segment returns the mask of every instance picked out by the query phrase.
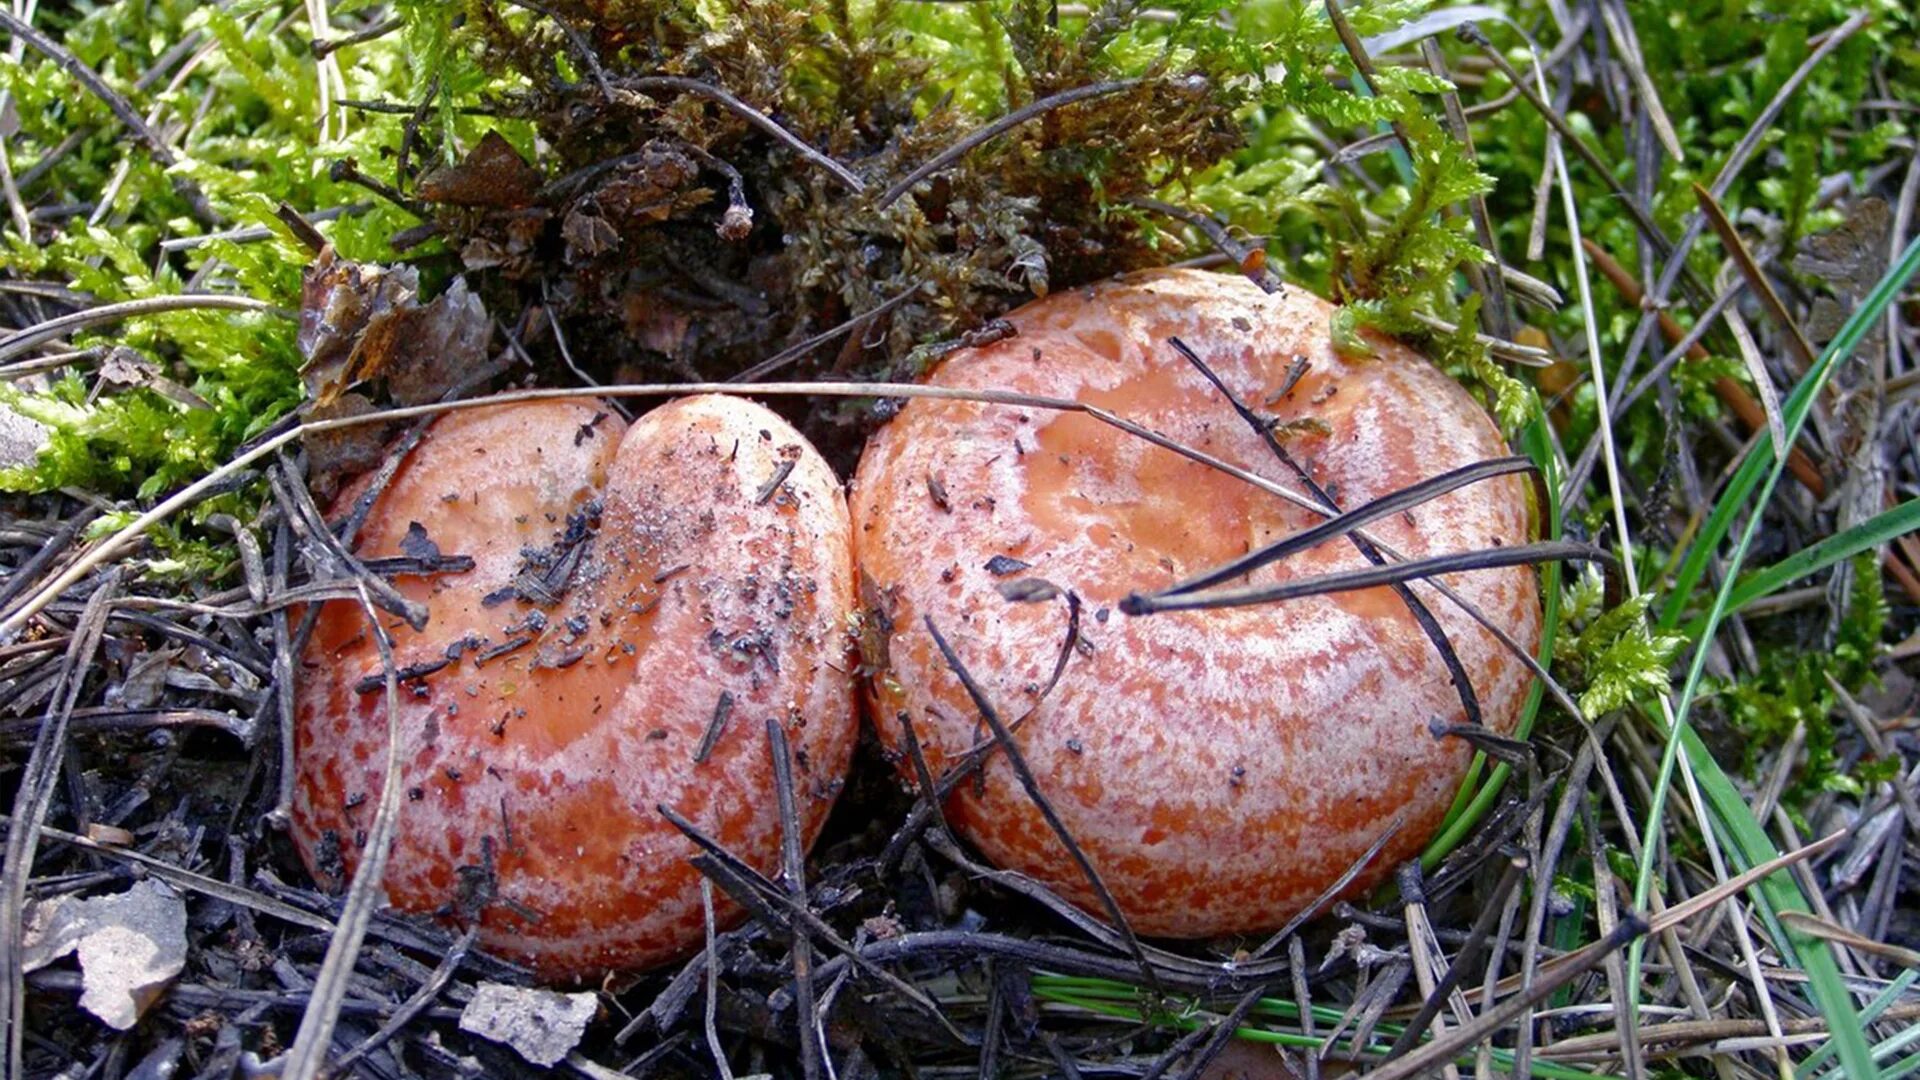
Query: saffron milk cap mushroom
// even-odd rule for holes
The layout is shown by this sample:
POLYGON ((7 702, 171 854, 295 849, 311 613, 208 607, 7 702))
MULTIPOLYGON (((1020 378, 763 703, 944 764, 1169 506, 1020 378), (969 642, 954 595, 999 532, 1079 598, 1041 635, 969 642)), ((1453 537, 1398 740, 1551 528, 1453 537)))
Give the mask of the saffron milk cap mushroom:
MULTIPOLYGON (((591 403, 520 403, 453 413, 437 420, 373 503, 357 544, 361 559, 472 557, 468 571, 398 577, 398 589, 430 612, 422 632, 382 614, 400 677, 397 719, 405 795, 384 886, 394 907, 479 921, 485 946, 562 981, 651 966, 694 950, 704 935, 694 847, 657 810, 665 804, 759 869, 776 867, 782 837, 765 721, 778 718, 792 747, 798 817, 811 843, 843 781, 856 731, 848 623, 854 605, 847 513, 840 485, 822 458, 775 413, 737 398, 710 396, 678 400, 649 411, 630 428, 591 403)), ((382 790, 388 730, 382 659, 360 603, 325 602, 297 673, 293 839, 318 880, 337 887, 355 869, 382 790)), ((343 491, 335 513, 353 505, 365 484, 343 491)))
MULTIPOLYGON (((1007 725, 1040 790, 1139 933, 1192 938, 1273 929, 1305 908, 1391 833, 1346 892, 1363 891, 1419 850, 1442 820, 1472 755, 1465 740, 1435 737, 1431 723, 1460 724, 1467 715, 1441 654, 1398 593, 1385 586, 1234 608, 1122 615, 1125 597, 1164 589, 1324 521, 1324 516, 1085 414, 966 401, 914 399, 868 443, 851 498, 877 731, 898 750, 909 721, 936 775, 992 737, 926 626, 936 626, 1007 725), (1049 690, 1069 627, 1068 590, 1083 603, 1079 637, 1049 690), (1052 586, 1009 590, 1052 601, 1011 603, 999 587, 1029 577, 1052 586)), ((933 386, 1023 392, 1095 405, 1304 495, 1306 487, 1171 340, 1178 337, 1243 401, 1272 420, 1283 447, 1340 506, 1353 508, 1446 471, 1510 453, 1494 423, 1462 387, 1403 344, 1369 333, 1371 357, 1341 355, 1330 340, 1331 305, 1296 287, 1270 296, 1239 276, 1160 270, 1059 293, 1010 314, 1015 336, 952 354, 925 380, 933 386)), ((1033 876, 1092 913, 1106 911, 999 751, 988 752, 982 781, 955 784, 945 807, 949 820, 993 862, 1033 876)), ((1368 523, 1367 532, 1406 559, 1528 541, 1533 499, 1525 477, 1502 474, 1368 523)), ((1467 672, 1487 727, 1510 733, 1529 687, 1529 671, 1485 629, 1426 582, 1412 584, 1467 672)), ((1541 618, 1535 572, 1515 567, 1448 574, 1445 582, 1529 650, 1538 646, 1541 618)), ((1265 585, 1369 566, 1350 536, 1336 536, 1228 584, 1265 585)))

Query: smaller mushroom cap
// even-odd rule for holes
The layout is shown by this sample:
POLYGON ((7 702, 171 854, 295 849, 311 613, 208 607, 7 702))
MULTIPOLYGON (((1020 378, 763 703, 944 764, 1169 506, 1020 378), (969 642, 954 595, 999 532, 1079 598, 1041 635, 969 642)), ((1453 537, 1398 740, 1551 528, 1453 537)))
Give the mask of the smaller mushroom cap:
MULTIPOLYGON (((656 809, 667 804, 756 868, 777 866, 781 835, 765 721, 777 717, 791 741, 800 818, 810 843, 842 784, 856 730, 847 625, 854 602, 845 498, 829 467, 795 430, 765 408, 733 397, 682 398, 651 411, 625 432, 619 419, 590 404, 525 403, 453 413, 435 422, 376 500, 359 537, 361 558, 472 556, 470 572, 399 577, 398 588, 431 612, 422 633, 382 615, 402 678, 398 714, 405 798, 384 886, 399 909, 479 920, 485 945, 562 980, 651 966, 693 950, 704 934, 694 847, 656 809)), ((317 879, 337 886, 354 870, 380 794, 388 735, 381 659, 358 603, 326 602, 297 670, 294 841, 317 879)), ((335 513, 353 505, 358 486, 342 494, 335 513)))

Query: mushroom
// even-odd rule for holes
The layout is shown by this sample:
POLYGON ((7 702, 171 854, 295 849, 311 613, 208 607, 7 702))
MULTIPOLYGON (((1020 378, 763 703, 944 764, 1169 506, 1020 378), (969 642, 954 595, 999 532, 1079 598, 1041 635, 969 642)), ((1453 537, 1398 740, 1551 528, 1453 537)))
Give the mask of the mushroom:
MULTIPOLYGON (((648 413, 631 427, 589 403, 526 403, 476 409, 439 418, 376 499, 360 533, 359 557, 412 559, 414 575, 459 554, 473 559, 470 571, 398 577, 398 590, 430 613, 422 632, 383 616, 399 678, 398 719, 404 798, 383 887, 399 909, 479 921, 484 945, 560 981, 652 966, 693 950, 704 935, 694 847, 657 809, 665 804, 758 869, 776 868, 783 839, 766 721, 777 717, 791 743, 797 815, 810 844, 843 782, 856 732, 848 624, 854 605, 847 511, 838 481, 816 451, 775 413, 736 398, 709 396, 678 400, 648 413)), ((336 887, 355 870, 380 797, 388 737, 384 668, 363 608, 355 600, 323 604, 297 674, 293 840, 317 880, 336 887)), ((342 492, 333 512, 352 507, 365 482, 342 492)))
MULTIPOLYGON (((1137 932, 1196 938, 1275 928, 1303 910, 1388 836, 1345 893, 1365 890, 1422 847, 1444 817, 1472 754, 1464 740, 1434 736, 1430 722, 1463 723, 1466 711, 1439 652, 1395 590, 1381 586, 1249 607, 1128 617, 1114 610, 1130 594, 1166 588, 1325 519, 1232 476, 1081 414, 953 400, 913 400, 867 444, 851 499, 863 599, 870 606, 870 693, 879 734, 899 751, 909 722, 935 775, 993 737, 927 628, 937 626, 1006 724, 1039 789, 1137 932), (1008 590, 1029 597, 1075 593, 1086 614, 1057 684, 1048 687, 1069 629, 1068 603, 1012 603, 996 588, 1028 577, 1052 586, 1008 590)), ((1352 508, 1443 472, 1508 452, 1492 420, 1460 386, 1400 342, 1369 334, 1372 357, 1343 356, 1330 341, 1331 305, 1295 287, 1271 297, 1240 277, 1161 270, 1056 294, 1012 313, 1013 337, 954 353, 925 380, 932 386, 1024 392, 1096 405, 1295 491, 1304 486, 1171 341, 1178 337, 1243 401, 1273 417, 1283 448, 1342 506, 1352 508)), ((982 780, 953 785, 945 815, 991 861, 1034 877, 1092 913, 1106 910, 1001 753, 989 753, 982 780)), ((1532 507, 1528 484, 1509 474, 1463 488, 1366 526, 1371 536, 1408 559, 1526 541, 1532 507)), ((1467 671, 1487 727, 1510 733, 1521 711, 1530 673, 1493 636, 1426 583, 1412 584, 1467 671)), ((1448 574, 1446 582, 1527 648, 1536 647, 1541 621, 1535 575, 1525 567, 1448 574)), ((1343 535, 1256 571, 1240 583, 1276 583, 1368 565, 1343 535)))

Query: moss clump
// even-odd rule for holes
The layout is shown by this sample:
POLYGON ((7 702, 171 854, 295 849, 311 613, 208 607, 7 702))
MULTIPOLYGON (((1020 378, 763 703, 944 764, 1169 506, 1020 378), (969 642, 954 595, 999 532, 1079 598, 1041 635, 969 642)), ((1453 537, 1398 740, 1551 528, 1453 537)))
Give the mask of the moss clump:
POLYGON ((1216 164, 1243 145, 1249 89, 1230 56, 1206 44, 1216 31, 1197 9, 1168 24, 1136 24, 1115 6, 1066 28, 1047 21, 1044 4, 953 13, 922 4, 808 5, 763 0, 726 4, 584 2, 559 5, 556 20, 522 20, 482 3, 468 5, 482 66, 512 71, 522 84, 512 111, 533 120, 549 183, 523 205, 441 208, 436 221, 468 261, 498 265, 503 283, 543 291, 614 372, 725 378, 791 342, 893 301, 882 327, 861 338, 875 353, 843 360, 870 371, 921 343, 972 329, 1028 295, 1167 259, 1164 238, 1125 206, 1216 164), (1028 108, 1032 116, 903 192, 899 181, 996 116, 1028 108), (770 122, 820 153, 814 158, 766 130, 770 122), (1062 94, 1081 98, 1055 108, 1046 103, 1062 94))

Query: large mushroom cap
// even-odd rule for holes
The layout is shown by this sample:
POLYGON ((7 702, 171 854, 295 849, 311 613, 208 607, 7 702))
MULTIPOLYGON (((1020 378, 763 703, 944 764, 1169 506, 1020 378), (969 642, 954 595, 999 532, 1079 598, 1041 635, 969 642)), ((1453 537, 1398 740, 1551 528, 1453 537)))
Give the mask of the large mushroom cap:
MULTIPOLYGON (((471 572, 399 579, 402 591, 431 611, 424 633, 384 617, 403 680, 398 714, 404 789, 399 834, 383 881, 391 902, 404 910, 480 918, 487 946, 562 979, 651 966, 697 947, 704 927, 692 846, 656 810, 665 803, 760 869, 777 866, 780 832, 765 720, 779 718, 793 747, 798 806, 810 842, 842 783, 855 733, 847 622, 854 603, 847 517, 838 480, 802 437, 767 409, 735 398, 677 400, 648 413, 630 429, 588 404, 521 404, 452 414, 436 422, 375 503, 360 536, 362 558, 420 554, 424 542, 476 560, 471 572)), ((380 658, 358 603, 327 602, 298 671, 294 840, 319 879, 336 885, 354 870, 380 794, 388 735, 380 658)))
MULTIPOLYGON (((1364 890, 1422 847, 1442 819, 1471 755, 1463 741, 1431 735, 1430 721, 1463 722, 1466 714, 1440 655, 1394 590, 1383 587, 1239 609, 1122 616, 1115 607, 1129 592, 1159 590, 1322 520, 1239 480, 1083 415, 955 401, 914 400, 868 446, 857 475, 852 509, 863 594, 885 639, 869 652, 877 726, 884 739, 900 740, 900 715, 910 719, 936 772, 988 737, 976 710, 923 625, 930 615, 1006 721, 1041 787, 1136 929, 1158 936, 1204 936, 1272 928, 1300 911, 1355 863, 1399 814, 1405 822, 1351 887, 1364 890), (1015 576, 1037 576, 1080 595, 1088 616, 1058 686, 1041 699, 1067 633, 1067 603, 1009 603, 995 587, 1015 576)), ((1270 297, 1239 277, 1176 271, 1145 274, 1054 295, 1011 314, 1017 336, 953 355, 928 378, 933 386, 1020 391, 1092 403, 1300 492, 1303 485, 1169 341, 1180 337, 1245 401, 1279 419, 1285 447, 1340 504, 1349 508, 1463 465, 1509 453, 1492 421, 1460 386, 1400 343, 1374 338, 1374 358, 1345 358, 1331 347, 1329 304, 1296 288, 1270 297)), ((958 784, 947 807, 950 818, 992 861, 1037 877, 1091 912, 1102 909, 1000 754, 992 756, 983 785, 958 784)), ((1409 558, 1527 541, 1532 501, 1524 479, 1503 475, 1369 525, 1372 535, 1409 558)), ((1467 615, 1423 583, 1413 586, 1459 654, 1490 728, 1512 731, 1529 684, 1525 667, 1467 615)), ((1540 634, 1537 583, 1528 567, 1449 575, 1447 582, 1530 649, 1540 634)), ((1265 584, 1368 565, 1349 539, 1330 540, 1241 581, 1265 584)))

